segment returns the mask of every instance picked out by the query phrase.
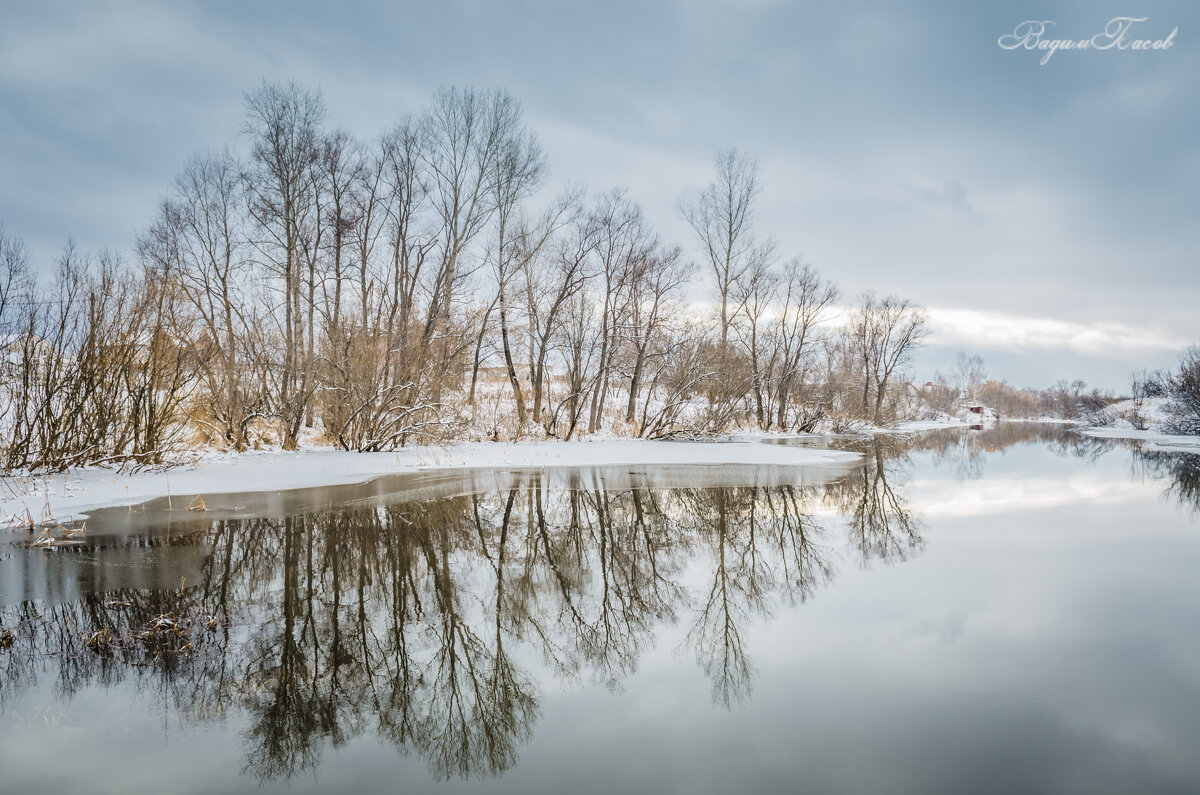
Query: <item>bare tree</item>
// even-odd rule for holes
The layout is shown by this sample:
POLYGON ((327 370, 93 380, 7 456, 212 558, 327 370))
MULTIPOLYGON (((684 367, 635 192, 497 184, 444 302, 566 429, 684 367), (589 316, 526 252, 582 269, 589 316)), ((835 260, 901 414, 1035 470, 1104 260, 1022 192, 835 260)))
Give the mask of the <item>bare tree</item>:
POLYGON ((927 318, 923 310, 906 299, 890 296, 880 299, 869 293, 862 296, 853 314, 849 328, 861 357, 863 385, 862 408, 864 415, 877 425, 884 421, 883 413, 888 392, 893 377, 900 366, 906 363, 927 335, 927 318))
POLYGON ((406 118, 383 137, 381 154, 384 172, 386 222, 389 254, 386 282, 381 298, 385 305, 387 338, 384 371, 391 384, 404 387, 411 403, 416 402, 422 390, 422 366, 427 348, 420 303, 432 255, 438 243, 438 229, 424 218, 429 208, 429 177, 426 171, 424 150, 428 143, 422 123, 416 118, 406 118))
POLYGON ((648 227, 641 207, 630 199, 624 190, 616 189, 600 196, 593 212, 593 222, 598 230, 595 256, 597 263, 598 286, 601 291, 598 372, 593 386, 589 411, 588 432, 595 432, 603 422, 602 410, 612 381, 614 363, 621 340, 620 331, 623 320, 627 315, 632 297, 629 288, 633 272, 658 244, 657 238, 648 227))
POLYGON ((730 326, 739 311, 734 294, 735 285, 749 272, 757 266, 769 263, 774 257, 774 245, 771 241, 757 239, 753 227, 753 206, 760 189, 757 163, 733 148, 718 153, 715 159, 716 176, 695 200, 682 202, 680 206, 684 218, 691 227, 712 270, 720 303, 720 340, 722 349, 727 345, 730 326))
POLYGON ((517 410, 518 431, 525 428, 528 411, 525 398, 515 366, 510 341, 508 288, 511 278, 522 271, 522 267, 538 254, 554 230, 556 218, 549 218, 536 230, 521 222, 516 216, 520 202, 536 189, 544 177, 545 165, 544 156, 534 136, 526 130, 515 132, 505 143, 504 149, 497 160, 493 185, 496 212, 495 274, 497 286, 497 303, 504 361, 517 410))
MULTIPOLYGON (((348 133, 338 130, 323 137, 319 145, 319 155, 314 165, 314 178, 320 185, 317 194, 327 206, 319 219, 327 228, 312 242, 324 250, 313 254, 323 254, 323 268, 319 278, 325 329, 331 338, 338 338, 343 324, 343 309, 349 277, 352 238, 360 222, 358 189, 362 174, 364 155, 348 133)), ((365 314, 368 305, 364 293, 359 306, 365 314)), ((364 314, 361 326, 366 327, 364 314)), ((368 198, 365 203, 372 204, 368 198)))
POLYGON ((19 323, 18 318, 20 311, 27 303, 30 292, 33 288, 33 280, 30 272, 28 249, 22 241, 0 224, 0 335, 10 336, 19 323))
POLYGON ((771 412, 766 404, 769 399, 765 375, 773 369, 774 362, 768 361, 766 323, 768 313, 776 302, 779 280, 766 261, 760 260, 753 263, 732 288, 737 307, 737 313, 733 319, 733 326, 748 359, 750 375, 748 387, 754 403, 754 416, 759 429, 768 429, 771 418, 771 412))
MULTIPOLYGON (((21 339, 24 335, 33 333, 34 320, 32 316, 38 308, 32 303, 35 286, 34 280, 30 272, 28 249, 22 241, 0 224, 0 358, 0 417, 0 427, 9 429, 13 413, 20 415, 26 407, 17 404, 19 396, 26 393, 30 373, 21 371, 13 366, 14 360, 29 363, 22 354, 32 342, 21 339)), ((0 452, 9 445, 11 440, 0 438, 0 452)))
POLYGON ((1170 398, 1170 418, 1167 425, 1178 434, 1200 435, 1200 345, 1191 345, 1182 353, 1179 368, 1170 378, 1168 390, 1170 398))
MULTIPOLYGON (((371 148, 359 144, 344 133, 333 133, 325 138, 319 163, 322 184, 319 193, 327 207, 322 215, 326 230, 317 243, 323 256, 319 266, 320 312, 323 329, 319 373, 323 398, 320 404, 326 431, 345 444, 351 415, 361 419, 363 400, 369 402, 389 381, 390 369, 382 352, 391 348, 385 347, 386 277, 377 273, 375 251, 383 236, 387 214, 387 191, 384 183, 385 155, 382 145, 371 148)), ((349 432, 350 439, 362 441, 357 432, 349 432)))
POLYGON ((543 229, 549 229, 562 220, 569 219, 565 229, 555 236, 557 240, 545 245, 548 236, 535 234, 528 237, 534 241, 541 241, 533 251, 523 257, 523 272, 525 287, 525 312, 528 320, 533 421, 544 426, 543 408, 546 389, 546 374, 553 341, 572 301, 582 290, 590 277, 589 262, 597 242, 595 226, 587 216, 579 212, 579 196, 569 192, 556 202, 559 211, 550 213, 543 222, 543 229))
MULTIPOLYGON (((625 417, 626 423, 635 423, 637 402, 647 380, 646 373, 652 370, 665 351, 664 337, 669 333, 669 326, 674 318, 672 303, 681 287, 691 276, 692 264, 684 259, 680 247, 675 247, 665 250, 655 250, 645 257, 631 279, 631 293, 630 309, 624 332, 631 351, 628 398, 625 417)), ((649 409, 647 403, 642 415, 649 409)))
POLYGON ((565 413, 565 431, 561 434, 564 439, 569 440, 584 420, 584 414, 588 408, 587 394, 598 379, 598 367, 602 346, 599 340, 600 334, 596 325, 597 303, 581 286, 567 302, 564 320, 556 333, 557 343, 562 349, 565 368, 566 392, 544 424, 549 434, 560 435, 558 431, 560 416, 565 413))
MULTIPOLYGON (((450 349, 445 339, 456 290, 462 278, 475 268, 462 261, 466 249, 486 227, 496 210, 500 194, 496 182, 504 172, 501 163, 521 148, 520 142, 528 136, 519 102, 505 91, 460 90, 451 88, 439 90, 421 120, 422 145, 418 151, 428 175, 428 190, 439 221, 439 261, 430 292, 430 302, 422 336, 422 348, 430 351, 439 368, 449 367, 447 354, 450 349)), ((440 390, 440 384, 435 386, 435 399, 440 390)))
POLYGON ((84 464, 118 462, 138 465, 161 462, 184 429, 180 409, 191 385, 188 351, 170 334, 177 309, 177 283, 169 274, 132 271, 116 255, 106 252, 96 260, 87 259, 68 245, 47 288, 28 296, 17 341, 9 346, 8 357, 17 359, 17 381, 6 386, 15 411, 6 421, 5 467, 57 470, 84 464))
POLYGON ((195 363, 204 388, 202 422, 210 423, 215 437, 239 451, 246 446, 250 424, 267 413, 267 398, 254 371, 262 362, 261 342, 251 330, 255 313, 244 220, 241 169, 234 157, 227 151, 214 156, 197 156, 189 159, 175 181, 173 194, 161 205, 156 220, 139 240, 138 251, 144 262, 164 277, 178 280, 182 300, 192 309, 174 317, 175 334, 192 342, 195 363))
MULTIPOLYGON (((814 368, 813 359, 817 356, 818 326, 827 320, 839 295, 837 288, 821 278, 815 270, 797 259, 790 262, 784 271, 781 301, 773 331, 778 373, 775 379, 775 401, 778 428, 789 429, 788 410, 793 394, 804 390, 809 374, 814 368)), ((818 407, 797 422, 796 426, 804 430, 811 430, 813 424, 825 414, 825 407, 818 407)))
MULTIPOLYGON (((311 377, 311 345, 306 349, 305 324, 305 266, 301 250, 316 250, 315 242, 305 238, 321 230, 311 217, 320 210, 314 191, 316 180, 314 171, 320 159, 325 108, 321 94, 295 85, 264 82, 258 89, 247 95, 243 130, 250 140, 250 154, 244 173, 250 215, 260 233, 253 241, 265 264, 283 280, 283 329, 284 347, 278 398, 278 413, 283 424, 283 448, 294 450, 314 384, 311 377)), ((311 317, 312 304, 310 291, 307 314, 311 317)))
POLYGON ((976 400, 978 389, 986 379, 984 363, 983 359, 977 355, 968 356, 965 352, 959 351, 956 355, 953 375, 961 399, 971 401, 976 400))

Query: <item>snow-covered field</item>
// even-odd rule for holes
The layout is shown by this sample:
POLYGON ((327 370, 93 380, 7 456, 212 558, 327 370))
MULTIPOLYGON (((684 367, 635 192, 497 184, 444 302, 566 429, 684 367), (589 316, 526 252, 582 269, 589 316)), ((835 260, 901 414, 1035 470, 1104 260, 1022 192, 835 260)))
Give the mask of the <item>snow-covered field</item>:
POLYGON ((759 441, 707 442, 675 442, 636 440, 471 443, 442 447, 418 447, 387 453, 359 453, 322 449, 287 452, 274 451, 208 455, 191 464, 160 471, 127 472, 91 467, 45 477, 0 477, 0 522, 11 524, 52 519, 63 521, 101 507, 139 503, 156 497, 282 490, 360 482, 384 475, 421 470, 476 468, 534 468, 633 465, 729 465, 796 466, 848 463, 858 456, 853 453, 770 444, 759 441))

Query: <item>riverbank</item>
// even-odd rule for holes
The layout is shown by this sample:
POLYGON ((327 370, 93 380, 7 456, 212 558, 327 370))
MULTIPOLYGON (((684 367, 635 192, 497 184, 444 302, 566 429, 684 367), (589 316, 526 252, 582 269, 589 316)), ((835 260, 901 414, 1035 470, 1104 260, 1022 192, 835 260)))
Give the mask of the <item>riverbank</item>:
POLYGON ((1144 449, 1168 452, 1200 453, 1200 436, 1176 434, 1169 431, 1173 417, 1170 398, 1160 397, 1156 398, 1146 398, 1139 402, 1124 400, 1108 406, 1101 415, 1102 422, 1080 429, 1081 433, 1091 437, 1139 442, 1144 449))
POLYGON ((91 466, 49 476, 7 476, 0 479, 0 521, 9 526, 80 517, 97 508, 138 503, 159 497, 271 491, 361 482, 386 475, 427 470, 477 468, 533 468, 641 465, 713 465, 806 466, 844 463, 856 459, 856 453, 773 444, 760 440, 717 442, 676 442, 641 440, 588 440, 498 443, 483 442, 409 448, 387 453, 358 453, 322 448, 288 452, 276 450, 202 454, 190 463, 160 470, 131 472, 91 466))
POLYGON ((1093 427, 1081 428, 1080 432, 1085 435, 1097 438, 1136 441, 1141 443, 1143 449, 1180 453, 1193 453, 1200 454, 1200 436, 1190 436, 1167 433, 1156 429, 1139 430, 1132 427, 1093 427))

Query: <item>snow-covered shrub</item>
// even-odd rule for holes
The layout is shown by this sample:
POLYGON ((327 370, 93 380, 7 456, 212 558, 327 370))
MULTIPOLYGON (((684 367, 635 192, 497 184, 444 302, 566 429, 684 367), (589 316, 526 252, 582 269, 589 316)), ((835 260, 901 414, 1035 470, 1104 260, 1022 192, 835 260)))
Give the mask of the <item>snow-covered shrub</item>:
POLYGON ((1179 368, 1170 378, 1169 389, 1168 427, 1175 433, 1194 435, 1200 435, 1200 345, 1193 345, 1184 351, 1179 368))

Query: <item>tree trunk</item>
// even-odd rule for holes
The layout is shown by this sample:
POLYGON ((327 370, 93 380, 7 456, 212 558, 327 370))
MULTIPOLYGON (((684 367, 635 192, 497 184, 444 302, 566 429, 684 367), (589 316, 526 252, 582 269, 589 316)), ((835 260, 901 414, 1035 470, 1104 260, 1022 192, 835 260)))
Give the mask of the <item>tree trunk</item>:
POLYGON ((641 380, 645 357, 645 350, 646 346, 644 344, 638 348, 636 359, 630 381, 630 386, 629 395, 626 412, 626 422, 631 423, 635 422, 636 414, 636 404, 641 385, 641 380))
POLYGON ((510 383, 512 387, 518 415, 518 433, 525 428, 527 417, 527 411, 523 395, 512 357, 506 318, 506 305, 503 284, 501 284, 499 294, 499 314, 503 353, 510 383))

